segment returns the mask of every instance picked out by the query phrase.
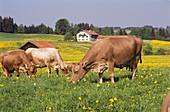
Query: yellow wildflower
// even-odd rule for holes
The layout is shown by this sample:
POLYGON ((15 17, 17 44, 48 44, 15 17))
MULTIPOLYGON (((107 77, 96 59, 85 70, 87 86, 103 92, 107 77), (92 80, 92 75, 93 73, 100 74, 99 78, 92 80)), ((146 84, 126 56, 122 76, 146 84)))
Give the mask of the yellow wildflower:
POLYGON ((150 93, 151 93, 151 91, 147 92, 150 93))
POLYGON ((89 110, 91 110, 91 107, 88 107, 89 110))
POLYGON ((101 85, 97 84, 97 88, 98 87, 101 85))
POLYGON ((110 104, 111 107, 113 107, 113 104, 110 104))
POLYGON ((96 103, 100 102, 98 101, 100 100, 96 100, 96 103))
POLYGON ((81 100, 81 97, 79 97, 79 100, 81 100))
POLYGON ((115 96, 114 100, 116 101, 117 99, 115 96))
POLYGON ((109 100, 112 102, 114 102, 114 100, 112 99, 109 100))
POLYGON ((83 105, 83 109, 87 109, 84 107, 83 105))

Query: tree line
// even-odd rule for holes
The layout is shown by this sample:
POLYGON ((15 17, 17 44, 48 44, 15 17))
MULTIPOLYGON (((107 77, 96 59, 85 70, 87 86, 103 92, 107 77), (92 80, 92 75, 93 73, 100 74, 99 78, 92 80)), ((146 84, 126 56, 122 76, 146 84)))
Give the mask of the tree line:
POLYGON ((170 38, 170 33, 169 35, 168 29, 160 28, 157 30, 156 31, 153 27, 152 29, 148 28, 133 28, 130 33, 130 34, 127 33, 125 29, 121 29, 114 31, 114 27, 109 27, 107 26, 103 28, 96 26, 92 25, 94 24, 83 23, 75 24, 71 23, 71 25, 67 19, 60 19, 56 22, 54 31, 51 27, 50 27, 43 24, 43 23, 39 25, 35 26, 35 25, 28 26, 21 24, 18 26, 15 22, 14 24, 13 18, 9 17, 4 17, 3 19, 0 15, 0 32, 13 33, 21 33, 30 34, 34 33, 41 34, 53 34, 64 35, 67 33, 69 33, 74 36, 79 32, 82 30, 91 30, 101 35, 134 35, 142 39, 158 39, 165 40, 170 38))

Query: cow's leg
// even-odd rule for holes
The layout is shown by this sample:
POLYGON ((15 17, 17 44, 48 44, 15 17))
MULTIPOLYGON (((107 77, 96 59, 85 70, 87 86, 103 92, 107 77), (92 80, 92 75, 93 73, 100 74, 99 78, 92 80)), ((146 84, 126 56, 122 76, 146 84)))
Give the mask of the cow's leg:
POLYGON ((17 67, 15 68, 16 74, 16 76, 19 77, 19 67, 17 67))
POLYGON ((59 70, 57 69, 55 69, 56 75, 58 78, 59 74, 59 70))
POLYGON ((133 65, 132 70, 133 74, 132 77, 132 81, 134 79, 136 74, 137 68, 136 60, 135 62, 134 60, 132 67, 133 65))
POLYGON ((4 66, 2 64, 2 68, 4 72, 2 73, 7 77, 8 77, 8 73, 9 74, 4 66))
POLYGON ((103 73, 99 73, 99 83, 102 84, 103 82, 102 77, 103 73))
POLYGON ((47 65, 48 73, 48 78, 50 73, 51 75, 51 67, 48 63, 47 65))
POLYGON ((114 83, 114 62, 111 63, 110 61, 108 69, 109 71, 109 76, 111 80, 111 83, 114 83))

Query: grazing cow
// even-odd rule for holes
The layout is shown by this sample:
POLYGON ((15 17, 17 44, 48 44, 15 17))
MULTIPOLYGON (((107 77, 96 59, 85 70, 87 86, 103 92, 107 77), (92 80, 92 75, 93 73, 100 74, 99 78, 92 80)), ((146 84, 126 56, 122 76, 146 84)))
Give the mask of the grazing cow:
POLYGON ((65 63, 66 68, 67 72, 72 72, 73 67, 77 64, 75 63, 65 63))
POLYGON ((83 78, 88 71, 92 70, 95 72, 99 73, 99 77, 100 77, 99 83, 101 83, 103 82, 102 77, 103 73, 107 68, 109 71, 109 76, 111 80, 111 83, 114 83, 114 77, 113 79, 114 71, 114 67, 120 68, 133 66, 133 74, 132 79, 134 79, 136 73, 138 60, 141 59, 141 52, 142 44, 142 40, 138 39, 136 38, 138 37, 130 36, 129 37, 125 37, 111 38, 99 40, 93 43, 90 48, 86 55, 85 55, 81 61, 74 66, 72 71, 71 82, 74 82, 83 78), (140 45, 137 44, 141 43, 140 44, 140 45))
POLYGON ((27 53, 26 55, 25 51, 19 50, 15 50, 13 51, 3 51, 0 56, 0 61, 2 65, 2 68, 4 72, 4 75, 7 77, 11 77, 13 72, 16 71, 16 74, 18 78, 19 76, 19 70, 21 70, 27 73, 27 78, 30 77, 32 76, 30 75, 35 75, 36 71, 36 67, 32 65, 29 59, 27 53))
POLYGON ((170 112, 170 91, 169 91, 162 105, 162 107, 161 112, 170 112))
POLYGON ((64 74, 68 74, 68 72, 66 71, 64 63, 57 49, 53 48, 28 48, 26 51, 27 55, 28 53, 29 58, 33 65, 34 65, 39 68, 42 68, 47 66, 48 72, 48 76, 49 78, 49 74, 51 73, 51 67, 53 67, 56 72, 56 73, 58 77, 58 69, 60 68, 64 74))

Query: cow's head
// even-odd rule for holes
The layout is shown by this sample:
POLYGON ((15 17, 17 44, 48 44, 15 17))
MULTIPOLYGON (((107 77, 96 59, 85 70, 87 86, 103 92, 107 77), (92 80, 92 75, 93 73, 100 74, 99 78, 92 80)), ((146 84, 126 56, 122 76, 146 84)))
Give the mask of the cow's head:
POLYGON ((78 80, 81 80, 89 70, 89 69, 86 68, 86 66, 87 62, 82 63, 84 64, 77 63, 72 67, 72 71, 71 82, 73 82, 73 83, 78 80))
POLYGON ((33 65, 29 67, 26 67, 27 71, 26 72, 31 78, 31 76, 36 74, 37 70, 37 68, 33 65))

